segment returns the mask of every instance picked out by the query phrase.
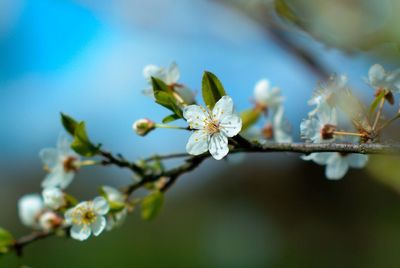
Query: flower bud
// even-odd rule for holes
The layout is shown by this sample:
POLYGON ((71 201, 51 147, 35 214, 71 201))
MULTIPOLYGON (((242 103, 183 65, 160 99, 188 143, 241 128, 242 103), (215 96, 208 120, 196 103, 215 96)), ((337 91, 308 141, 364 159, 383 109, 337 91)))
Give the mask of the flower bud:
POLYGON ((45 231, 50 231, 55 229, 61 226, 63 222, 63 218, 61 217, 57 214, 52 211, 47 211, 40 215, 39 219, 39 223, 40 229, 44 230, 45 231))
POLYGON ((138 135, 143 136, 147 135, 148 133, 154 129, 155 129, 155 123, 149 119, 143 118, 145 119, 140 119, 135 122, 134 123, 132 127, 133 129, 138 135))

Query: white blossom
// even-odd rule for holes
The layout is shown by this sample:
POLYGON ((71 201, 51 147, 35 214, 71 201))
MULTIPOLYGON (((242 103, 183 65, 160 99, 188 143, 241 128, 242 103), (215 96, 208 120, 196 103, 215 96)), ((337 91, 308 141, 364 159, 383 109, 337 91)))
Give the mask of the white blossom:
MULTIPOLYGON (((178 94, 186 104, 193 104, 195 101, 195 96, 193 91, 183 85, 178 83, 180 76, 180 72, 176 63, 174 62, 167 68, 161 67, 154 65, 147 65, 143 70, 143 74, 149 85, 152 86, 151 76, 157 78, 161 80, 178 94)), ((153 89, 149 87, 149 89, 144 90, 144 94, 153 98, 154 98, 153 89)))
POLYGON ((50 208, 56 210, 62 207, 66 204, 65 195, 61 189, 54 187, 52 188, 45 188, 42 193, 43 198, 44 202, 45 205, 50 208))
MULTIPOLYGON (((117 212, 108 215, 107 220, 107 224, 106 229, 109 230, 114 229, 112 228, 118 227, 124 222, 128 213, 128 208, 125 206, 124 208, 117 212)), ((109 202, 115 203, 124 204, 126 200, 126 196, 118 190, 112 187, 108 186, 103 186, 102 189, 105 194, 108 201, 109 202)))
POLYGON ((44 208, 44 204, 42 199, 40 195, 38 194, 29 194, 20 198, 19 202, 18 203, 18 210, 20 219, 22 223, 28 227, 34 228, 38 228, 38 222, 40 214, 43 212, 44 208))
POLYGON ((310 112, 310 116, 318 112, 319 109, 324 109, 324 106, 328 105, 329 106, 333 106, 334 100, 334 95, 342 92, 347 87, 348 77, 345 75, 332 75, 326 83, 321 83, 313 93, 312 97, 308 102, 309 105, 314 105, 316 106, 314 110, 310 112))
POLYGON ((57 148, 46 148, 41 150, 39 154, 45 167, 49 172, 42 183, 42 188, 57 187, 64 189, 71 183, 77 171, 78 171, 80 158, 70 147, 71 141, 64 135, 60 135, 58 141, 57 148))
POLYGON ((270 86, 270 82, 266 79, 262 79, 256 83, 254 90, 254 97, 256 104, 260 107, 264 109, 270 109, 275 110, 280 106, 281 106, 284 100, 284 98, 281 94, 281 90, 277 87, 272 87, 270 86))
POLYGON ((368 81, 371 86, 376 89, 385 89, 392 92, 393 93, 400 93, 400 69, 390 72, 385 71, 383 67, 378 64, 374 64, 369 70, 369 78, 368 76, 369 81, 368 81))
POLYGON ((70 232, 71 238, 82 241, 87 239, 92 234, 96 236, 100 235, 107 225, 105 216, 109 210, 109 205, 106 199, 102 197, 97 197, 92 201, 88 201, 82 202, 65 212, 65 220, 68 225, 72 225, 70 232))
POLYGON ((363 168, 366 164, 368 160, 368 156, 361 154, 344 154, 336 152, 324 152, 322 153, 313 153, 306 156, 302 156, 302 159, 307 160, 311 160, 320 165, 326 165, 325 174, 327 178, 333 180, 337 180, 343 178, 347 172, 349 168, 363 168))
POLYGON ((336 109, 331 107, 328 105, 322 105, 316 114, 310 115, 307 119, 303 119, 300 126, 301 137, 306 140, 315 143, 321 142, 332 141, 334 137, 334 132, 336 129, 337 122, 337 118, 336 109))
POLYGON ((186 119, 189 124, 190 128, 195 129, 194 133, 190 137, 186 147, 187 153, 194 155, 199 155, 207 151, 216 159, 219 160, 228 154, 229 150, 228 145, 228 137, 236 136, 240 132, 242 125, 242 121, 240 117, 234 113, 233 100, 228 96, 223 96, 215 105, 212 111, 208 111, 201 106, 195 105, 186 106, 183 111, 184 118, 186 119))

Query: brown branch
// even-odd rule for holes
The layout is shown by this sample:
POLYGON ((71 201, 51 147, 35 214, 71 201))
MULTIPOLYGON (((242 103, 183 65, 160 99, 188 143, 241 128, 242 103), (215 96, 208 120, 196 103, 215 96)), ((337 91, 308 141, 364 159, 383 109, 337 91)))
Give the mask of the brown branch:
MULTIPOLYGON (((300 153, 307 154, 321 152, 356 153, 363 154, 400 154, 400 145, 378 144, 360 144, 338 143, 322 143, 318 144, 308 143, 267 143, 263 145, 255 143, 251 143, 239 136, 234 138, 234 142, 238 147, 231 150, 230 154, 242 152, 253 153, 262 153, 283 152, 300 153)), ((176 167, 162 172, 146 174, 142 169, 135 164, 125 160, 121 157, 117 158, 111 154, 106 152, 102 152, 102 156, 108 161, 107 164, 112 164, 124 168, 129 168, 136 173, 141 173, 141 180, 137 183, 130 185, 125 189, 125 193, 130 194, 148 183, 155 182, 162 177, 169 178, 167 182, 160 190, 166 192, 177 180, 180 176, 193 170, 199 166, 205 159, 212 157, 208 153, 201 155, 188 157, 182 165, 176 167)), ((54 232, 40 232, 38 231, 22 237, 16 240, 12 248, 20 256, 24 247, 34 242, 45 238, 54 235, 54 232)), ((154 159, 169 159, 175 157, 189 156, 183 153, 160 156, 155 156, 154 159)))

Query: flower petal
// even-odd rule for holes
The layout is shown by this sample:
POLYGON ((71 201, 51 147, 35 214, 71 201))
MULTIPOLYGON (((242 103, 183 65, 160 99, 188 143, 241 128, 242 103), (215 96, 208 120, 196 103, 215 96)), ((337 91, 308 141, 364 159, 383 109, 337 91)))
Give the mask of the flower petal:
POLYGON ((155 77, 160 79, 163 80, 165 79, 165 70, 162 68, 155 65, 150 64, 150 65, 145 66, 143 70, 143 75, 146 80, 150 83, 152 82, 151 79, 151 77, 155 77))
POLYGON ((183 115, 184 117, 187 121, 192 129, 203 129, 205 126, 207 119, 208 121, 209 116, 207 112, 203 107, 196 105, 188 105, 190 106, 186 106, 183 110, 183 115))
POLYGON ((219 121, 220 121, 226 116, 232 115, 233 111, 233 101, 231 97, 227 96, 223 96, 220 100, 218 100, 214 107, 212 111, 213 118, 219 121))
POLYGON ((93 235, 97 236, 101 234, 101 232, 105 229, 106 225, 106 219, 102 216, 98 216, 95 221, 91 224, 91 228, 93 235))
POLYGON ((166 80, 165 83, 169 85, 176 83, 179 80, 180 76, 180 72, 176 63, 174 62, 172 62, 168 69, 166 76, 166 80))
POLYGON ((90 235, 91 234, 91 230, 89 226, 85 225, 73 225, 70 231, 70 234, 72 238, 77 240, 82 241, 86 240, 90 235))
POLYGON ((352 154, 348 155, 346 160, 347 160, 350 167, 355 168, 362 168, 366 165, 368 160, 368 156, 367 155, 359 154, 352 154))
POLYGON ((336 153, 323 152, 325 153, 312 153, 308 155, 305 155, 301 156, 302 159, 307 161, 310 160, 311 160, 320 165, 326 165, 328 162, 330 158, 334 157, 334 154, 336 153))
POLYGON ((209 144, 209 148, 210 154, 215 158, 213 159, 219 160, 226 156, 227 155, 229 151, 228 144, 228 140, 226 136, 222 133, 216 133, 211 136, 209 144))
POLYGON ((220 130, 228 137, 232 137, 238 134, 240 131, 242 127, 242 121, 240 117, 236 115, 229 115, 224 117, 223 117, 221 121, 220 122, 220 130))
POLYGON ((57 148, 60 154, 63 155, 70 155, 77 156, 72 150, 70 146, 71 146, 72 141, 71 140, 68 136, 63 133, 61 133, 58 138, 57 144, 57 148))
POLYGON ((207 151, 209 142, 208 143, 209 137, 209 136, 206 131, 202 130, 197 130, 191 135, 187 144, 186 147, 187 152, 192 155, 199 155, 207 151))
POLYGON ((327 178, 333 180, 337 180, 343 178, 346 173, 347 173, 349 166, 345 158, 338 153, 333 153, 335 154, 335 156, 329 159, 325 172, 327 178))
POLYGON ((39 155, 44 165, 46 165, 50 170, 55 168, 57 165, 59 161, 59 154, 57 149, 53 148, 44 148, 46 149, 42 149, 39 153, 39 155))
POLYGON ((108 213, 109 209, 109 205, 106 199, 102 197, 97 197, 93 200, 93 204, 94 210, 98 215, 104 215, 108 213))
POLYGON ((375 87, 379 86, 379 85, 384 79, 386 75, 384 68, 380 65, 378 64, 376 64, 372 66, 371 67, 369 70, 369 80, 371 85, 375 87))

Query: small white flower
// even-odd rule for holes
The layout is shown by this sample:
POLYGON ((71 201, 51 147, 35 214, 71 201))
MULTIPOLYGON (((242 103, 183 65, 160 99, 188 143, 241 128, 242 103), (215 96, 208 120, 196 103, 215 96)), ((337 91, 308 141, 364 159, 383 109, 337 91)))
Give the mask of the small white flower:
POLYGON ((70 234, 72 238, 78 240, 82 241, 87 239, 92 234, 96 236, 100 235, 106 226, 106 220, 105 216, 109 210, 109 205, 107 201, 102 197, 97 197, 92 201, 88 201, 82 202, 65 212, 65 219, 67 224, 72 226, 70 230, 70 234))
POLYGON ((38 223, 39 217, 42 212, 43 212, 44 208, 43 200, 39 194, 31 194, 21 197, 18 203, 18 207, 19 215, 21 222, 28 227, 37 228, 39 228, 38 223))
POLYGON ((254 96, 256 104, 260 107, 264 109, 269 109, 276 110, 283 103, 284 99, 284 98, 281 94, 281 90, 277 87, 272 87, 271 89, 270 83, 267 79, 263 79, 256 83, 254 90, 254 96))
POLYGON ((42 183, 42 187, 45 188, 60 187, 58 188, 64 189, 71 183, 77 171, 78 171, 80 158, 70 147, 71 141, 64 135, 60 135, 58 141, 57 148, 45 148, 40 151, 39 155, 46 168, 49 172, 42 183))
POLYGON ((348 171, 349 167, 354 168, 363 168, 366 164, 368 160, 368 156, 361 154, 343 154, 336 152, 326 152, 322 153, 313 153, 307 156, 302 156, 302 159, 307 160, 311 160, 320 165, 326 165, 325 174, 327 178, 333 180, 337 180, 343 178, 348 171))
POLYGON ((240 117, 234 113, 233 100, 228 96, 223 96, 215 105, 212 111, 208 111, 201 106, 195 105, 186 106, 183 111, 184 118, 186 119, 192 129, 197 129, 191 136, 187 144, 186 149, 189 154, 195 155, 199 155, 207 151, 218 161, 228 154, 229 150, 228 145, 228 137, 236 136, 240 132, 242 125, 242 121, 240 117))
MULTIPOLYGON (((193 91, 183 85, 178 83, 180 77, 180 73, 177 65, 174 61, 168 68, 165 68, 154 65, 147 65, 143 70, 143 75, 151 87, 152 84, 151 77, 157 78, 161 80, 180 96, 185 103, 186 104, 193 104, 195 101, 195 97, 193 91)), ((150 97, 154 98, 153 92, 152 88, 144 90, 144 94, 150 97)))
POLYGON ((388 72, 384 70, 384 69, 381 65, 377 64, 374 64, 369 70, 369 84, 374 88, 377 90, 381 89, 385 89, 393 93, 400 93, 400 69, 398 69, 392 72, 388 72))
POLYGON ((62 225, 63 221, 62 217, 59 216, 59 215, 52 211, 47 211, 40 215, 38 222, 39 225, 41 230, 48 231, 49 231, 53 230, 62 225))
POLYGON ((303 119, 300 126, 301 137, 306 140, 315 143, 321 142, 332 141, 334 137, 334 132, 336 129, 337 122, 337 118, 336 109, 331 107, 328 105, 322 105, 314 115, 309 115, 308 119, 303 119))
MULTIPOLYGON (((106 230, 111 230, 116 227, 119 227, 125 220, 128 213, 128 208, 125 206, 122 210, 108 215, 107 219, 107 223, 106 230)), ((103 186, 102 189, 106 195, 108 201, 110 202, 124 204, 126 200, 126 196, 118 190, 112 187, 108 186, 103 186)))
POLYGON ((66 204, 65 195, 61 189, 57 188, 45 188, 42 193, 43 198, 44 202, 45 205, 50 208, 56 210, 62 207, 66 204))

